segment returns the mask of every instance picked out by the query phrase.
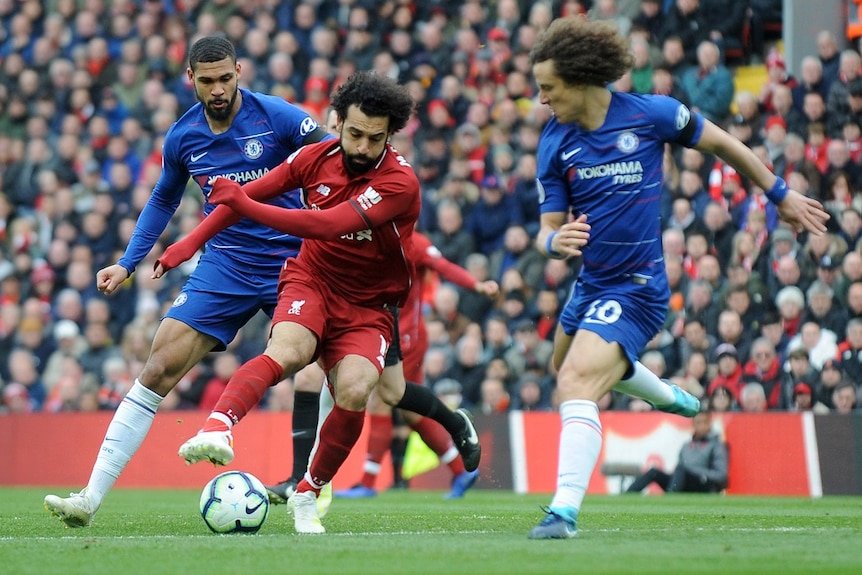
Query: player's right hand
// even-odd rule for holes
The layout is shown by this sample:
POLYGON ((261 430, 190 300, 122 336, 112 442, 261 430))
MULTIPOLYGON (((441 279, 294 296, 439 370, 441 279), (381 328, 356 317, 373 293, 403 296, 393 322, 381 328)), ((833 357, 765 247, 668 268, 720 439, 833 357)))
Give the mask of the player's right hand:
POLYGON ((168 271, 178 266, 187 261, 194 255, 197 250, 197 246, 191 241, 189 236, 170 245, 156 261, 154 265, 154 272, 151 277, 156 280, 161 277, 168 271))
POLYGON ((98 271, 96 275, 96 284, 99 291, 108 295, 112 294, 116 289, 120 287, 125 280, 129 278, 130 275, 127 269, 118 264, 114 264, 98 271))

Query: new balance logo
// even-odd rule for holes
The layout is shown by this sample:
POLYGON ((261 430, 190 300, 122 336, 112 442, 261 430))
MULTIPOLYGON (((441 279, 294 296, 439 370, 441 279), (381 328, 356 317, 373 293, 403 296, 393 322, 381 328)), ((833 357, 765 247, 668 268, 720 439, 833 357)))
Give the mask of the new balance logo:
POLYGON ((191 162, 194 163, 201 159, 203 157, 209 153, 206 150, 205 152, 198 154, 191 154, 190 159, 191 162))
POLYGON ((561 154, 561 160, 566 161, 578 153, 582 150, 582 147, 579 147, 572 150, 565 152, 561 154))

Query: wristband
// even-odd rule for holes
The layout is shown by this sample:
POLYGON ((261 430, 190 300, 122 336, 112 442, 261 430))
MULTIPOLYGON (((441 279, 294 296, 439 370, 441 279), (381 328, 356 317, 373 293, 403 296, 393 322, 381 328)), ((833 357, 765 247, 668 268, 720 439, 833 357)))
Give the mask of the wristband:
POLYGON ((769 190, 765 194, 769 200, 776 204, 780 204, 789 192, 789 188, 785 180, 781 177, 777 177, 775 182, 769 190))
POLYGON ((551 258, 556 259, 563 259, 566 257, 565 254, 560 253, 556 251, 552 248, 552 242, 554 238, 558 233, 558 231, 553 231, 547 236, 546 241, 545 248, 547 253, 551 258))

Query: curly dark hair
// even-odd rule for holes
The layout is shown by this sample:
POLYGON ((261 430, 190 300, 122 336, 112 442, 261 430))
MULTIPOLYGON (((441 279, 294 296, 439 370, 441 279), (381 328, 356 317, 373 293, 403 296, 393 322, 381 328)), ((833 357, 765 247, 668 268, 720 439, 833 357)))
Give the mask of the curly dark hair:
POLYGON ((194 71, 198 62, 210 63, 219 61, 229 57, 235 65, 237 58, 235 48, 231 42, 226 38, 222 36, 208 36, 201 38, 194 43, 189 52, 189 67, 194 71))
POLYGON ((389 117, 389 133, 392 134, 404 128, 414 111, 415 104, 406 87, 389 78, 370 71, 360 71, 353 74, 338 88, 331 101, 331 106, 341 119, 345 119, 350 105, 357 105, 361 112, 371 117, 389 117))
POLYGON ((626 39, 620 35, 612 24, 599 21, 590 21, 577 16, 555 19, 536 41, 530 53, 531 64, 552 60, 555 66, 556 74, 569 85, 581 85, 604 86, 622 77, 634 64, 634 58, 630 52, 626 39))

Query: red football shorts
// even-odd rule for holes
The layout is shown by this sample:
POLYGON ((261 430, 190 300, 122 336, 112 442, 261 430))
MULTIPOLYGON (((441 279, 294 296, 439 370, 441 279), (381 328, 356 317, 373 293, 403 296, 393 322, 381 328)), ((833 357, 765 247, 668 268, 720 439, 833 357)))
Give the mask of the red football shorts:
MULTIPOLYGON (((280 278, 278 302, 273 317, 272 325, 286 321, 302 325, 317 335, 318 343, 317 357, 326 373, 345 356, 352 354, 365 357, 382 373, 387 349, 391 343, 393 324, 392 314, 385 307, 373 308, 359 306, 351 303, 332 291, 326 283, 317 279, 296 260, 292 260, 283 270, 280 278)), ((349 277, 345 275, 345 281, 349 281, 349 277)))

